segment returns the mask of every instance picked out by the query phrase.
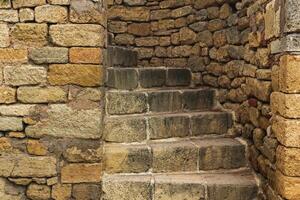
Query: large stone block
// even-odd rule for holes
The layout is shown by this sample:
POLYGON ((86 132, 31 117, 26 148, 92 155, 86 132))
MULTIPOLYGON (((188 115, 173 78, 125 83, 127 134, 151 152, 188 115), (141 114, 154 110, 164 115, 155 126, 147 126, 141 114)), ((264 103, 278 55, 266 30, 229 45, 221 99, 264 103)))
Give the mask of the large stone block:
POLYGON ((55 104, 48 107, 43 108, 35 110, 35 113, 31 113, 33 118, 37 117, 42 114, 45 114, 46 118, 40 118, 36 124, 31 126, 27 126, 25 131, 27 135, 31 137, 38 138, 45 136, 64 137, 68 138, 72 137, 77 138, 101 138, 101 112, 98 104, 93 105, 93 103, 85 102, 86 106, 85 107, 79 104, 78 107, 70 105, 55 104), (63 121, 65 123, 60 123, 63 121))
POLYGON ((276 136, 279 142, 285 146, 289 147, 293 147, 300 148, 300 121, 298 120, 291 120, 283 118, 278 116, 274 116, 272 123, 272 130, 276 136))
POLYGON ((73 47, 75 48, 71 48, 69 54, 71 64, 72 63, 91 64, 101 64, 103 61, 103 54, 101 49, 99 48, 79 48, 73 47))
POLYGON ((162 69, 141 69, 140 72, 140 83, 142 87, 146 88, 157 87, 161 87, 165 84, 166 80, 166 70, 162 69))
POLYGON ((300 105, 300 95, 298 94, 286 94, 279 92, 273 92, 271 96, 271 108, 273 113, 282 115, 283 117, 290 118, 300 118, 300 109, 299 111, 300 105))
POLYGON ((104 122, 105 128, 104 133, 104 137, 106 141, 113 142, 138 142, 143 141, 147 139, 146 122, 146 118, 106 118, 104 122))
POLYGON ((101 24, 105 26, 107 22, 106 21, 107 14, 105 10, 101 4, 105 4, 102 2, 95 2, 87 0, 71 0, 70 13, 70 21, 76 23, 96 23, 101 24))
POLYGON ((279 85, 280 91, 287 93, 299 93, 300 91, 300 81, 298 77, 300 76, 300 71, 299 67, 300 63, 300 56, 299 56, 286 55, 281 57, 280 61, 279 74, 279 85))
POLYGON ((162 91, 160 92, 153 92, 149 94, 149 107, 150 111, 155 112, 165 112, 178 111, 182 110, 182 96, 179 91, 162 91))
POLYGON ((35 106, 36 105, 24 104, 14 104, 12 105, 1 105, 0 108, 0 113, 1 115, 10 116, 25 116, 30 114, 30 110, 33 110, 35 106))
POLYGON ((105 43, 105 33, 104 29, 101 25, 89 24, 68 24, 64 25, 54 25, 50 26, 50 29, 49 34, 51 39, 54 44, 61 46, 68 46, 66 47, 75 46, 98 46, 103 47, 105 43))
POLYGON ((26 63, 28 59, 27 58, 27 50, 25 49, 20 49, 4 48, 6 49, 1 48, 0 51, 0 63, 26 63))
POLYGON ((269 39, 273 37, 278 37, 281 31, 280 24, 281 26, 281 18, 280 20, 281 14, 281 9, 280 1, 278 0, 272 0, 266 7, 266 11, 264 16, 265 26, 265 35, 266 39, 269 39))
POLYGON ((100 65, 68 64, 63 64, 59 65, 50 65, 48 75, 48 80, 51 85, 64 85, 73 84, 83 86, 99 86, 103 84, 104 78, 104 74, 103 67, 99 66, 100 65))
POLYGON ((284 198, 294 200, 295 198, 295 200, 300 198, 300 189, 299 191, 300 183, 300 178, 298 177, 290 177, 283 175, 280 171, 276 171, 275 178, 275 184, 277 192, 284 198))
POLYGON ((300 2, 297 0, 289 0, 284 3, 285 8, 285 12, 284 10, 285 18, 285 24, 284 31, 287 32, 292 32, 299 31, 300 29, 300 16, 299 12, 300 6, 300 2))
POLYGON ((121 89, 125 89, 129 90, 134 89, 138 86, 138 74, 136 70, 134 69, 108 69, 107 72, 107 86, 112 88, 121 89))
POLYGON ((111 92, 107 93, 107 112, 110 114, 125 114, 138 113, 142 113, 147 111, 147 98, 145 93, 141 93, 135 92, 136 93, 122 92, 111 92))
POLYGON ((101 195, 101 186, 94 184, 75 184, 73 188, 73 197, 75 197, 75 199, 93 199, 97 200, 100 199, 101 195))
POLYGON ((67 100, 67 92, 63 89, 59 87, 48 87, 44 88, 38 87, 19 87, 17 91, 17 99, 23 103, 51 103, 66 102, 67 100))
POLYGON ((252 78, 247 78, 246 80, 246 84, 249 89, 250 94, 254 96, 260 100, 269 102, 268 101, 270 100, 270 97, 272 89, 272 85, 270 81, 262 81, 252 78))
POLYGON ((104 146, 104 159, 105 171, 108 173, 131 173, 148 172, 148 171, 151 167, 151 152, 148 146, 146 145, 122 145, 113 144, 109 145, 104 146))
POLYGON ((3 131, 22 131, 23 129, 23 123, 22 118, 14 117, 6 117, 2 116, 4 117, 0 117, 0 130, 3 131))
POLYGON ((89 183, 89 182, 93 183, 93 182, 97 183, 101 181, 102 173, 102 165, 100 164, 69 164, 61 168, 61 179, 62 183, 89 183))
POLYGON ((1 48, 6 47, 8 47, 10 45, 9 34, 9 28, 7 24, 0 24, 0 46, 1 48))
POLYGON ((41 67, 32 65, 23 65, 21 66, 5 66, 3 71, 4 75, 4 82, 9 85, 17 86, 26 85, 34 85, 46 83, 46 76, 47 72, 45 67, 41 67))
POLYGON ((42 5, 44 6, 39 6, 35 8, 35 18, 36 22, 40 23, 44 22, 49 23, 66 23, 68 18, 68 12, 67 8, 61 6, 49 5, 42 5))
POLYGON ((279 146, 277 149, 276 154, 276 164, 278 168, 284 175, 289 176, 300 176, 300 149, 294 148, 287 148, 283 146, 279 146))
POLYGON ((47 24, 29 23, 20 23, 15 25, 12 29, 11 34, 12 41, 15 45, 16 46, 21 46, 26 47, 30 46, 37 47, 45 46, 48 42, 48 28, 47 24))
POLYGON ((46 47, 42 48, 34 48, 29 50, 29 57, 33 62, 37 64, 52 63, 67 63, 68 61, 68 50, 67 48, 53 47, 46 47))

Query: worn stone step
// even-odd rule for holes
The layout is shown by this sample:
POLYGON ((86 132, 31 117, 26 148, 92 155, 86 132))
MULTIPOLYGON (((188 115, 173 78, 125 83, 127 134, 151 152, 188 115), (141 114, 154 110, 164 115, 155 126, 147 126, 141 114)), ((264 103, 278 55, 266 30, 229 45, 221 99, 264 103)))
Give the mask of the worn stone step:
POLYGON ((138 175, 105 175, 103 178, 103 199, 106 200, 254 200, 257 194, 257 185, 253 175, 252 175, 250 171, 242 171, 240 172, 228 172, 204 174, 160 174, 138 175))
POLYGON ((216 138, 212 139, 177 139, 175 140, 150 142, 147 144, 105 144, 104 149, 104 164, 106 173, 138 173, 149 172, 151 171, 156 173, 169 172, 195 172, 205 170, 232 169, 240 168, 246 166, 245 155, 245 148, 241 143, 234 139, 226 138, 216 138))
POLYGON ((105 118, 104 139, 109 142, 123 143, 138 142, 146 141, 147 139, 152 140, 172 138, 181 138, 193 136, 207 136, 224 135, 232 125, 232 116, 229 112, 196 112, 186 113, 164 114, 153 114, 133 116, 131 115, 107 117, 105 118))
POLYGON ((181 90, 177 89, 159 90, 145 90, 129 91, 111 90, 106 93, 106 100, 107 114, 112 115, 138 114, 153 113, 163 113, 161 112, 170 113, 177 112, 204 111, 215 110, 217 105, 216 98, 216 94, 215 90, 210 89, 206 88, 207 89, 185 89, 181 90))

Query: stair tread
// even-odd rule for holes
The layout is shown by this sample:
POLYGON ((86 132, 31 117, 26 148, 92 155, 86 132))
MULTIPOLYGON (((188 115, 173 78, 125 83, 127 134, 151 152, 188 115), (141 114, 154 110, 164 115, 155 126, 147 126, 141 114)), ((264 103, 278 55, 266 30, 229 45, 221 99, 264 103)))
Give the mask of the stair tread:
POLYGON ((197 184, 212 185, 216 184, 221 185, 256 185, 256 181, 254 176, 250 170, 244 170, 242 171, 233 172, 229 171, 212 173, 211 172, 207 173, 178 173, 174 174, 164 173, 160 173, 138 174, 105 174, 103 177, 103 181, 131 182, 148 182, 152 180, 156 183, 190 183, 197 184))

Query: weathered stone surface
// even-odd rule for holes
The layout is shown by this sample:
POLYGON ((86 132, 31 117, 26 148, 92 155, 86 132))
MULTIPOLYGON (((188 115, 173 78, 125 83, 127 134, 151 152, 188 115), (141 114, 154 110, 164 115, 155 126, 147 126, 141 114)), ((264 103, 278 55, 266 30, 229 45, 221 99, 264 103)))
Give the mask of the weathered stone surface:
POLYGON ((149 23, 135 23, 128 25, 128 33, 138 36, 147 36, 151 34, 151 27, 149 23))
POLYGON ((67 99, 67 92, 63 89, 59 87, 48 87, 44 88, 38 87, 19 87, 17 91, 17 96, 18 100, 24 103, 45 103, 49 102, 50 103, 65 102, 67 99))
POLYGON ((51 191, 49 187, 45 185, 40 185, 36 184, 32 183, 34 184, 30 184, 26 192, 27 195, 30 199, 35 200, 48 200, 50 197, 50 191, 51 191))
POLYGON ((26 155, 22 154, 1 154, 0 158, 2 165, 0 165, 0 172, 1 176, 8 177, 8 176, 15 177, 48 177, 55 176, 57 172, 56 171, 56 159, 53 157, 45 157, 41 156, 37 157, 30 157, 26 155))
POLYGON ((69 164, 61 168, 61 179, 62 183, 77 183, 96 182, 101 182, 102 166, 101 164, 69 164))
POLYGON ((0 21, 9 22, 13 23, 14 22, 18 22, 19 20, 18 14, 17 10, 7 10, 1 9, 0 12, 0 21))
POLYGON ((287 32, 294 32, 299 30, 300 28, 300 16, 298 11, 300 7, 300 2, 296 0, 291 0, 285 3, 287 4, 284 5, 285 9, 286 9, 284 13, 285 13, 285 24, 284 31, 287 32))
POLYGON ((0 63, 26 63, 27 61, 27 50, 25 49, 16 49, 8 48, 2 49, 1 47, 0 52, 0 63))
POLYGON ((80 88, 77 86, 71 86, 69 89, 69 97, 67 97, 71 100, 84 100, 97 101, 101 101, 103 98, 103 92, 101 88, 80 88))
POLYGON ((205 0, 207 1, 200 0, 196 0, 195 3, 195 7, 198 9, 206 8, 210 6, 212 6, 218 3, 217 2, 216 0, 205 0))
POLYGON ((158 139, 174 137, 184 137, 189 135, 189 131, 188 130, 190 126, 189 116, 178 116, 174 115, 176 116, 155 117, 151 117, 148 119, 150 136, 151 139, 158 139))
POLYGON ((22 8, 24 9, 20 9, 19 12, 19 17, 21 22, 25 22, 34 21, 34 10, 30 8, 22 8))
POLYGON ((150 169, 151 165, 151 153, 149 148, 145 145, 130 145, 132 146, 125 145, 119 144, 121 145, 114 144, 110 144, 112 145, 106 145, 104 148, 104 161, 105 171, 108 173, 131 173, 146 172, 150 169))
POLYGON ((75 46, 92 46, 90 47, 97 46, 104 46, 104 42, 105 38, 104 29, 101 25, 96 25, 80 24, 74 25, 76 24, 68 24, 64 25, 54 25, 50 26, 50 32, 49 30, 50 37, 52 40, 54 44, 61 46, 68 46, 66 47, 75 46))
POLYGON ((45 47, 43 48, 36 48, 30 49, 29 53, 29 57, 33 62, 37 64, 52 63, 67 63, 68 61, 68 50, 67 48, 51 47, 45 47))
POLYGON ((14 8, 29 7, 33 7, 46 4, 46 0, 33 0, 29 1, 25 0, 15 0, 11 2, 13 3, 13 6, 14 8))
POLYGON ((92 163, 101 161, 103 156, 103 149, 102 147, 96 148, 90 148, 86 149, 78 148, 75 146, 72 147, 65 150, 64 154, 63 154, 67 161, 72 162, 92 162, 92 163))
POLYGON ((0 108, 0 113, 1 115, 10 116, 25 116, 30 114, 30 110, 34 110, 32 109, 36 106, 35 105, 31 105, 16 104, 12 105, 1 105, 0 108))
POLYGON ((110 114, 121 114, 138 113, 142 113, 146 111, 147 109, 147 101, 146 94, 144 93, 139 93, 115 92, 111 92, 107 93, 107 112, 110 114))
POLYGON ((151 186, 151 176, 144 175, 140 175, 136 177, 121 176, 120 174, 120 176, 116 176, 104 177, 103 184, 104 199, 111 200, 116 200, 114 199, 122 200, 126 200, 130 199, 134 196, 134 200, 151 200, 152 187, 151 186))
POLYGON ((289 118, 300 118, 300 112, 299 107, 300 109, 300 103, 299 98, 300 100, 300 95, 298 94, 286 94, 278 92, 273 92, 271 95, 271 108, 273 113, 276 114, 278 113, 284 117, 289 118))
POLYGON ((57 184, 52 187, 51 197, 56 200, 69 200, 71 198, 72 186, 69 184, 57 184))
POLYGON ((69 5, 70 4, 70 0, 49 0, 48 2, 51 4, 65 5, 69 5))
POLYGON ((99 2, 94 2, 87 0, 73 0, 71 1, 70 14, 70 21, 76 23, 96 23, 104 25, 106 25, 106 20, 107 14, 105 10, 101 7, 101 3, 99 2))
POLYGON ((271 82, 269 81, 260 81, 256 79, 251 78, 247 78, 246 80, 246 84, 248 85, 250 91, 250 95, 251 94, 256 97, 260 100, 265 101, 269 101, 271 92, 272 90, 271 86, 271 82))
POLYGON ((22 118, 12 117, 7 117, 1 116, 0 119, 0 130, 3 131, 22 131, 23 129, 23 127, 22 118))
POLYGON ((163 69, 143 69, 139 71, 140 75, 140 83, 142 87, 147 88, 156 87, 160 87, 164 85, 166 81, 166 71, 163 69))
POLYGON ((281 57, 279 72, 279 87, 282 92, 291 93, 296 93, 300 91, 300 82, 298 78, 296 77, 298 77, 300 73, 299 66, 298 68, 300 61, 300 56, 291 56, 288 55, 281 57))
POLYGON ((182 110, 182 97, 179 91, 164 91, 160 92, 153 92, 149 94, 149 107, 150 111, 155 112, 166 112, 170 111, 175 112, 173 111, 178 111, 182 110))
POLYGON ((50 65, 49 69, 48 78, 50 84, 53 85, 62 85, 73 84, 83 86, 98 86, 102 85, 104 80, 103 67, 102 67, 98 65, 91 65, 69 64, 64 64, 66 65, 60 64, 62 65, 50 65))
POLYGON ((134 69, 108 69, 107 72, 107 81, 106 83, 108 87, 119 89, 125 89, 129 90, 134 89, 138 86, 138 74, 136 70, 134 69))
POLYGON ((46 68, 32 65, 24 65, 20 66, 5 66, 4 69, 4 82, 9 85, 17 86, 26 85, 34 85, 41 84, 46 82, 46 72, 47 74, 46 68))
POLYGON ((142 141, 147 139, 146 124, 146 120, 143 118, 107 118, 104 122, 105 128, 104 133, 104 137, 106 141, 113 142, 137 142, 142 141))
POLYGON ((153 159, 152 164, 153 172, 166 172, 193 171, 197 170, 198 150, 194 144, 188 141, 184 141, 180 142, 158 143, 150 144, 150 145, 152 149, 153 159))
POLYGON ((275 184, 277 192, 283 197, 287 199, 298 199, 300 196, 300 192, 298 188, 300 187, 300 178, 298 177, 292 177, 284 176, 280 171, 276 171, 275 178, 275 184))
POLYGON ((296 148, 287 148, 283 146, 279 146, 277 149, 276 154, 276 164, 278 168, 284 175, 289 176, 299 176, 300 172, 300 161, 299 156, 300 150, 296 148))
POLYGON ((12 188, 11 184, 6 180, 2 178, 0 180, 0 196, 1 200, 22 200, 23 198, 23 191, 20 190, 20 188, 12 188))
POLYGON ((113 19, 118 18, 125 21, 148 21, 150 17, 150 10, 146 8, 142 7, 131 7, 133 8, 127 7, 123 7, 119 6, 121 7, 113 7, 108 10, 108 17, 109 19, 113 19))
POLYGON ((300 148, 300 131, 299 129, 300 125, 300 121, 298 120, 289 120, 278 116, 274 116, 274 119, 272 125, 272 130, 275 134, 280 143, 288 147, 295 147, 300 148))
POLYGON ((100 48, 79 48, 73 47, 75 48, 71 48, 69 54, 70 58, 70 62, 74 63, 91 64, 100 64, 103 62, 103 58, 102 51, 100 48))
POLYGON ((137 65, 137 63, 138 55, 136 51, 130 50, 126 48, 119 47, 109 46, 107 50, 108 52, 107 63, 109 67, 136 67, 137 65))
POLYGON ((36 22, 40 23, 44 22, 53 23, 64 23, 67 21, 68 15, 68 10, 64 7, 60 6, 46 5, 42 5, 44 6, 39 6, 35 8, 35 18, 36 22))
POLYGON ((99 185, 91 184, 75 184, 73 188, 73 196, 77 199, 95 199, 100 199, 101 195, 101 189, 99 185))
POLYGON ((84 106, 80 110, 80 104, 78 108, 66 105, 62 105, 58 104, 50 106, 43 111, 36 110, 38 116, 43 113, 48 117, 41 118, 36 125, 26 127, 26 135, 32 137, 37 138, 41 137, 45 135, 57 137, 63 137, 86 138, 101 138, 101 132, 100 130, 101 126, 101 113, 97 103, 94 107, 90 102, 86 109, 84 106), (65 123, 60 123, 63 121, 65 123))
POLYGON ((10 45, 9 34, 9 28, 7 24, 0 24, 0 46, 1 48, 6 47, 8 47, 10 45))
POLYGON ((190 110, 208 110, 213 108, 216 104, 215 95, 216 95, 214 90, 201 90, 197 91, 184 91, 183 94, 183 105, 185 109, 190 110))
POLYGON ((29 47, 27 46, 39 47, 44 46, 48 43, 47 38, 48 32, 48 28, 46 24, 28 23, 20 23, 15 25, 12 29, 11 35, 12 37, 12 42, 13 42, 15 46, 24 46, 29 47))
POLYGON ((48 153, 47 148, 45 145, 37 140, 28 140, 27 143, 27 149, 28 153, 32 155, 43 156, 47 154, 48 153))
POLYGON ((4 86, 0 86, 0 103, 3 103, 8 104, 16 102, 16 90, 13 88, 4 86))

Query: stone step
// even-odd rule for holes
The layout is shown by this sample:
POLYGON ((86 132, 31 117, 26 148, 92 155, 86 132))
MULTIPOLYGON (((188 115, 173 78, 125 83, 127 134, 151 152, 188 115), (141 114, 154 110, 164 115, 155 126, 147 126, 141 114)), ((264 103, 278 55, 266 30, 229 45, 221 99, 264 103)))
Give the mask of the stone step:
POLYGON ((232 115, 227 112, 190 112, 188 113, 162 114, 152 114, 133 116, 131 115, 107 117, 105 119, 104 140, 110 142, 121 143, 140 142, 148 140, 152 140, 172 138, 181 138, 193 136, 207 136, 224 135, 232 125, 232 115))
POLYGON ((205 170, 232 169, 242 168, 246 166, 245 155, 245 148, 241 143, 234 139, 228 138, 215 138, 213 139, 178 139, 174 140, 150 142, 147 144, 105 144, 104 149, 104 165, 106 173, 112 174, 117 173, 134 173, 153 172, 157 173, 168 172, 197 172, 205 170))
POLYGON ((111 90, 106 93, 106 106, 108 115, 117 115, 134 114, 157 113, 163 113, 161 112, 170 113, 177 112, 204 111, 215 110, 217 105, 216 98, 216 90, 205 88, 207 89, 186 89, 181 90, 177 89, 159 90, 149 90, 129 91, 111 90))
POLYGON ((254 200, 257 194, 257 186, 254 177, 250 171, 243 171, 239 172, 225 172, 221 173, 199 174, 158 174, 136 175, 104 175, 103 180, 103 200, 254 200))

